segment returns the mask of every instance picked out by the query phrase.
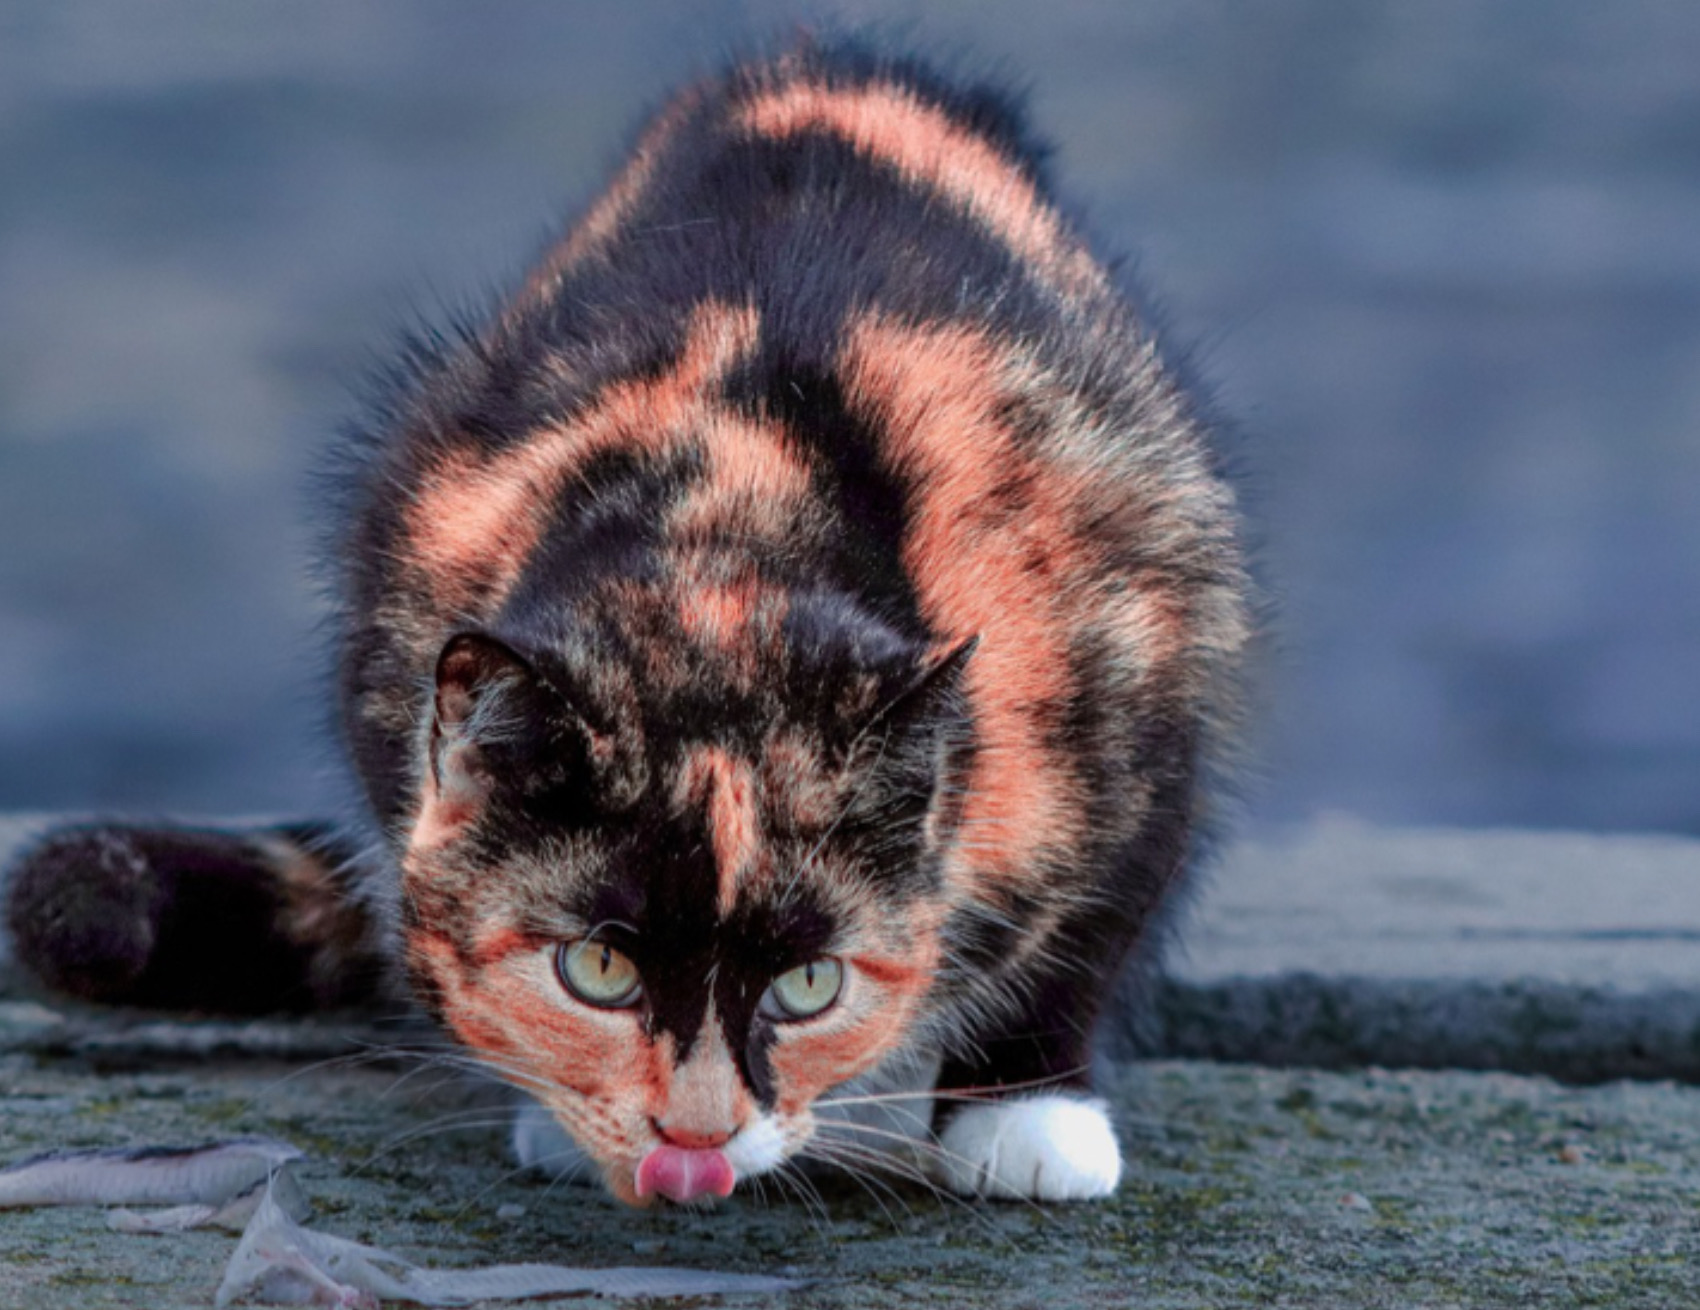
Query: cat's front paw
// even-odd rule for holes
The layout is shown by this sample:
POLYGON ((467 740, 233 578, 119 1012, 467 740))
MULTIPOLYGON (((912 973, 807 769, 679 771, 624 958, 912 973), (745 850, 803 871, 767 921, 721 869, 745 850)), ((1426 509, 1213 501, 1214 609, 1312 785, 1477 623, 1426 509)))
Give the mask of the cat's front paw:
POLYGON ((1081 1200, 1105 1197, 1114 1191, 1122 1171, 1119 1147, 1102 1102, 1064 1095, 1046 1095, 968 1105, 952 1116, 941 1136, 937 1167, 944 1184, 965 1195, 1004 1199, 1081 1200))
POLYGON ((511 1131, 511 1146, 516 1160, 523 1168, 534 1169, 555 1179, 589 1184, 596 1180, 597 1172, 590 1158, 542 1105, 528 1098, 516 1108, 511 1131))

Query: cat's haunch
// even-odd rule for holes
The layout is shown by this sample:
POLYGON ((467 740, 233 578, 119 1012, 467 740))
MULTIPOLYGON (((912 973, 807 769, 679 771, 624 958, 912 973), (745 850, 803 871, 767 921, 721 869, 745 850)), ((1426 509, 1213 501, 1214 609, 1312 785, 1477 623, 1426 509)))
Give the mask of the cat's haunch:
POLYGON ((471 1058, 530 1097, 514 1139, 528 1164, 588 1168, 625 1202, 709 1200, 798 1158, 858 1166, 913 1138, 940 1182, 971 1195, 1073 1199, 1107 1194, 1120 1174, 1115 1135, 1087 1083, 1091 1032, 1106 995, 1190 860, 1205 766, 1221 737, 1248 625, 1236 513, 1193 408, 1133 310, 1052 199, 1040 152, 1007 94, 856 43, 802 43, 683 89, 653 119, 609 187, 488 319, 410 343, 385 409, 343 457, 338 686, 343 734, 370 820, 367 836, 339 847, 317 830, 225 835, 103 829, 40 846, 16 875, 9 916, 20 953, 45 979, 115 1000, 252 1009, 344 999, 384 964, 471 1058), (184 961, 245 937, 268 946, 266 970, 238 989, 184 961), (854 1089, 919 1068, 930 1082, 909 1098, 854 1089))

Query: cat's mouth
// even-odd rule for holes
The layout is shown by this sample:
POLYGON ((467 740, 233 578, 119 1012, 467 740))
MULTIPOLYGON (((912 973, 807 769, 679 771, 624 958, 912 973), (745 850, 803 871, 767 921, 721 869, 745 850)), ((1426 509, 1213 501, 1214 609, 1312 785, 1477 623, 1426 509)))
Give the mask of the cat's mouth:
POLYGON ((760 1176, 781 1165, 794 1151, 798 1126, 771 1114, 757 1114, 731 1131, 688 1133, 676 1128, 670 1133, 658 1129, 647 1152, 633 1162, 632 1156, 603 1163, 604 1178, 613 1194, 628 1205, 647 1205, 659 1196, 680 1204, 711 1203, 728 1197, 740 1181, 760 1176))
POLYGON ((641 1201, 658 1194, 680 1204, 712 1199, 722 1199, 731 1194, 736 1182, 736 1171, 725 1153, 718 1149, 688 1149, 664 1143, 652 1149, 637 1166, 634 1181, 635 1193, 641 1201))

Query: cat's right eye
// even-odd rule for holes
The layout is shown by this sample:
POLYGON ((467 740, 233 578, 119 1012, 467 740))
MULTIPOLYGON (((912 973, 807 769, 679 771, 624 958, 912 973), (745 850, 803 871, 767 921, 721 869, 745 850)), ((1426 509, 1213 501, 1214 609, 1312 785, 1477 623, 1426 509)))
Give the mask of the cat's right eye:
POLYGON ((597 1008, 624 1008, 636 1003, 642 992, 641 980, 635 965, 628 957, 605 942, 590 938, 560 944, 556 954, 556 971, 563 985, 576 998, 597 1008))
POLYGON ((774 979, 761 1000, 760 1008, 772 1018, 783 1020, 797 1020, 811 1018, 824 1012, 838 999, 844 980, 844 970, 840 961, 831 957, 823 957, 792 969, 774 979))

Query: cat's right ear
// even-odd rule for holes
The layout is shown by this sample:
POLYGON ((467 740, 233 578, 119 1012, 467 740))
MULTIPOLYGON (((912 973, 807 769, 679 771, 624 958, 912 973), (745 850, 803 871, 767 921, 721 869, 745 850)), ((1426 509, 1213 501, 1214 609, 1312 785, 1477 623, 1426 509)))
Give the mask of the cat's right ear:
POLYGON ((535 697, 537 678, 527 660, 503 643, 482 633, 463 633, 452 638, 444 647, 437 662, 433 708, 426 759, 428 774, 416 839, 434 845, 459 833, 485 809, 496 786, 498 744, 526 734, 527 702, 535 697))
POLYGON ((578 707, 589 702, 567 669, 544 653, 534 659, 488 633, 470 632, 454 636, 444 647, 437 662, 423 801, 413 841, 439 844, 461 833, 497 800, 516 805, 565 803, 598 812, 628 809, 643 792, 648 782, 641 725, 605 710, 595 727, 578 707))

